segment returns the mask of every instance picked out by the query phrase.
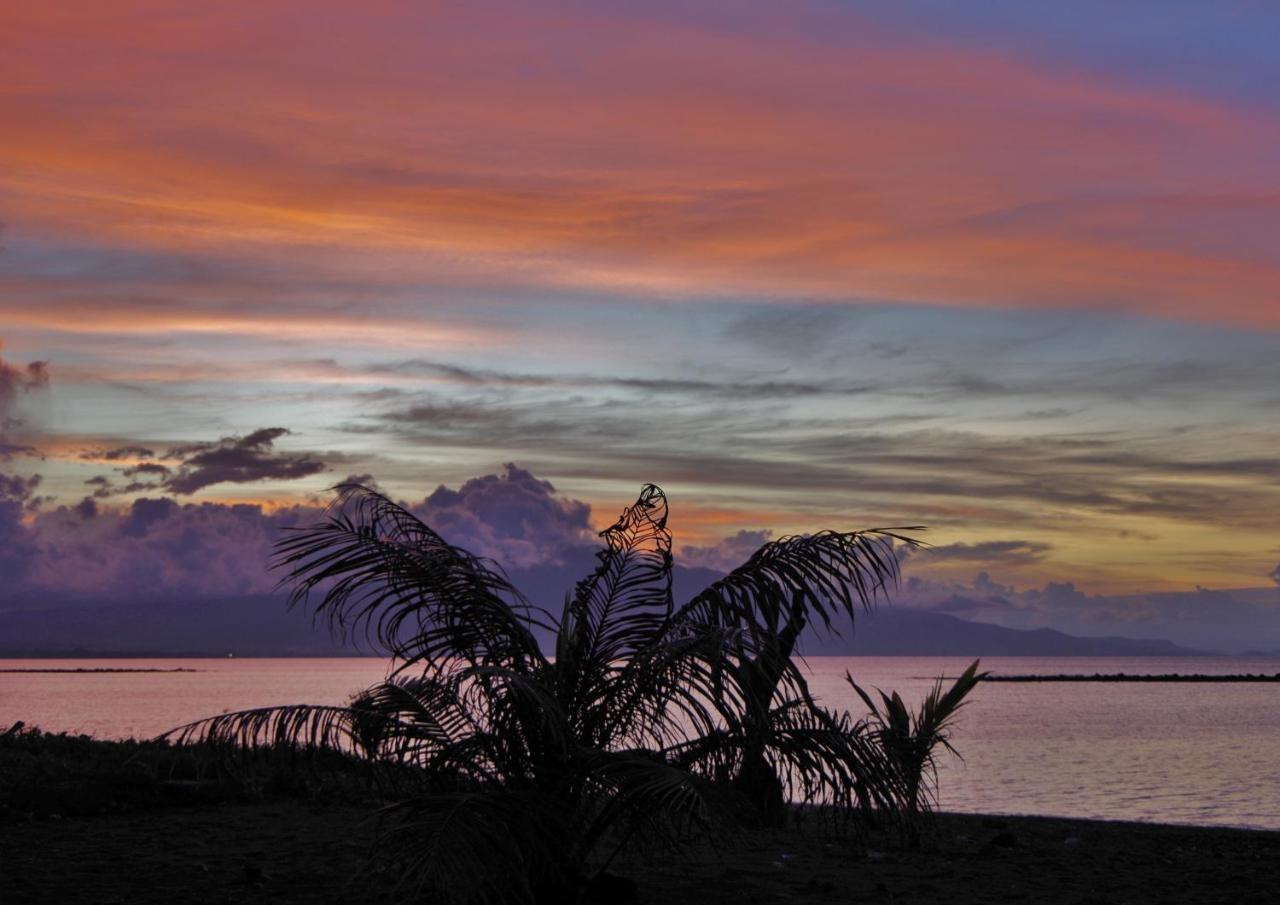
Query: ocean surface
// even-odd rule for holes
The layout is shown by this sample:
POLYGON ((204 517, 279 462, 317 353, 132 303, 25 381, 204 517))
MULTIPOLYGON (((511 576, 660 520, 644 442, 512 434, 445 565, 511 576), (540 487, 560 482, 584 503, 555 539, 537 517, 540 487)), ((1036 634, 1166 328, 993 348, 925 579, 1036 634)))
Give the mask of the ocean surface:
MULTIPOLYGON (((952 740, 964 759, 946 758, 939 773, 941 808, 964 812, 1047 815, 1280 829, 1280 684, 1054 683, 990 683, 979 686, 962 714, 952 740)), ((199 717, 240 709, 291 703, 342 704, 354 692, 385 677, 385 661, 369 658, 337 659, 77 660, 0 660, 0 668, 190 668, 190 673, 0 673, 0 730, 20 719, 48 730, 85 733, 104 738, 149 737, 199 717)), ((830 705, 863 710, 842 677, 847 669, 861 685, 899 690, 909 703, 919 701, 938 675, 956 676, 967 664, 965 659, 924 657, 815 657, 808 660, 814 692, 830 705)), ((1225 658, 987 658, 982 667, 1002 674, 1115 673, 1280 673, 1280 661, 1225 658)))

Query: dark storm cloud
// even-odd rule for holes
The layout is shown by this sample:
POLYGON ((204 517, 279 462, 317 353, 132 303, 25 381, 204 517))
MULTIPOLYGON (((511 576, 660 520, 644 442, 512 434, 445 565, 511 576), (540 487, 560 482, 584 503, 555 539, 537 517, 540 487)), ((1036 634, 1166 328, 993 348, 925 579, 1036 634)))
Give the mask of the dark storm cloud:
POLYGON ((209 486, 221 483, 248 483, 265 480, 287 480, 310 476, 325 471, 325 464, 310 454, 291 454, 274 451, 275 440, 291 433, 286 428, 264 428, 242 437, 227 437, 211 442, 180 445, 169 449, 165 458, 181 460, 175 472, 163 481, 164 488, 172 493, 187 495, 209 486))

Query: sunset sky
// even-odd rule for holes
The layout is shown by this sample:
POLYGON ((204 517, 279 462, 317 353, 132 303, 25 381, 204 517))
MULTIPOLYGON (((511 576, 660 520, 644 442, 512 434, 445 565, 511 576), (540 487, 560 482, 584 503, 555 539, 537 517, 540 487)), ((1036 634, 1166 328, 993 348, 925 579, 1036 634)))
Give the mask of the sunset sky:
MULTIPOLYGON (((601 528, 646 480, 671 496, 673 528, 692 561, 710 565, 757 532, 925 524, 938 551, 912 564, 933 580, 971 583, 979 572, 1020 589, 1067 581, 1088 594, 1271 586, 1280 540, 1280 6, 1265 2, 965 3, 554 4, 65 1, 0 6, 0 549, 12 586, 55 587, 71 563, 101 563, 105 519, 127 534, 137 499, 262 504, 261 518, 309 505, 347 475, 367 475, 411 502, 484 474, 532 474, 601 528)), ((120 566, 130 575, 159 567, 151 560, 120 566)))

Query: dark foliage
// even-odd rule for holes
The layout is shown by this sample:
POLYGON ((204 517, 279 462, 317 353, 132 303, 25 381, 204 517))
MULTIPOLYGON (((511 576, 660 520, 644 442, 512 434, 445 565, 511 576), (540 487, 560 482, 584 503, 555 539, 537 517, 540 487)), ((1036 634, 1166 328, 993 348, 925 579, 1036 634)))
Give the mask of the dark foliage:
POLYGON ((382 853, 397 864, 409 888, 459 902, 572 902, 607 884, 607 869, 628 845, 665 845, 754 814, 772 818, 785 798, 829 806, 894 807, 904 801, 904 788, 869 723, 817 706, 792 655, 799 632, 812 620, 829 629, 875 601, 898 577, 892 542, 913 542, 894 532, 823 533, 766 543, 748 562, 681 607, 673 606, 666 496, 653 484, 604 532, 598 567, 568 594, 559 618, 527 601, 496 564, 453 546, 403 508, 366 486, 346 484, 323 522, 292 534, 277 547, 278 563, 294 588, 293 599, 341 632, 378 644, 393 657, 389 677, 342 707, 293 706, 217 716, 176 730, 169 737, 181 744, 214 745, 230 751, 326 756, 361 762, 397 792, 382 853), (535 639, 539 629, 555 633, 554 656, 546 655, 535 639))
POLYGON ((988 674, 978 672, 979 661, 975 660, 945 691, 942 679, 937 680, 917 711, 912 712, 897 692, 888 693, 877 690, 879 703, 846 672, 846 681, 870 711, 872 734, 882 752, 884 765, 893 774, 900 793, 900 802, 895 812, 903 820, 909 839, 918 837, 918 816, 931 807, 936 798, 937 772, 937 757, 941 750, 957 754, 950 741, 951 728, 968 696, 988 674))

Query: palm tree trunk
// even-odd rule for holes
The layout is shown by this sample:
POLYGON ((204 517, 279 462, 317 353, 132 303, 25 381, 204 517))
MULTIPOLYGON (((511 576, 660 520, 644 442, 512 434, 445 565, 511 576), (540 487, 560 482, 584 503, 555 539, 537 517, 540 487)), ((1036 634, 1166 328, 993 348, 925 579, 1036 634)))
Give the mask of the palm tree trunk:
POLYGON ((785 825, 788 813, 784 784, 767 756, 773 698, 799 636, 806 623, 807 610, 798 594, 787 613, 785 623, 757 640, 758 653, 756 658, 743 664, 743 687, 747 698, 748 710, 744 723, 745 736, 742 764, 732 785, 753 802, 766 826, 781 827, 785 825))

